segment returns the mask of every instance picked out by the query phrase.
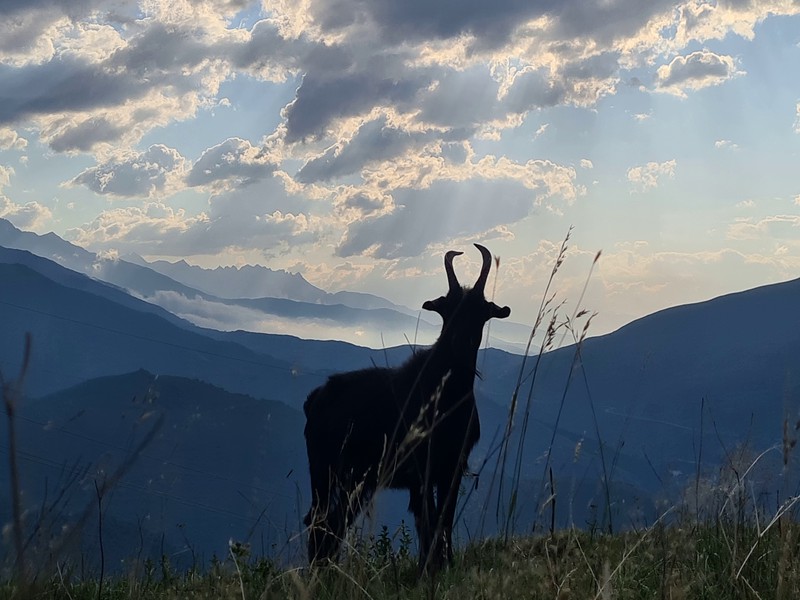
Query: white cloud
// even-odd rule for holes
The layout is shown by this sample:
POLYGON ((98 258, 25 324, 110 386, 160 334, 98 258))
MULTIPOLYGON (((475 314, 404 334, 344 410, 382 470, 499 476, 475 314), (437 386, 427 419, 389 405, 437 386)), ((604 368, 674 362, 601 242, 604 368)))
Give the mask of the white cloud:
POLYGON ((417 151, 426 144, 437 140, 442 134, 434 131, 409 131, 390 125, 385 115, 362 124, 349 140, 344 140, 326 149, 323 153, 312 158, 298 171, 296 178, 299 182, 308 183, 318 181, 326 181, 360 173, 364 169, 386 161, 395 159, 408 151, 417 151))
POLYGON ((68 183, 74 185, 83 184, 95 193, 117 197, 130 197, 149 198, 167 195, 174 192, 186 168, 184 158, 175 150, 160 144, 151 145, 146 152, 125 152, 97 166, 86 169, 68 183))
POLYGON ((120 0, 117 5, 90 0, 69 3, 53 0, 49 2, 30 2, 2 21, 8 35, 0 35, 10 47, 5 55, 11 67, 0 72, 0 86, 4 91, 4 101, 0 109, 0 124, 33 123, 42 139, 57 151, 96 151, 136 143, 149 129, 193 116, 199 107, 211 103, 221 81, 229 71, 219 59, 219 45, 241 36, 236 29, 227 29, 224 17, 230 10, 215 14, 215 3, 203 2, 147 3, 149 15, 142 19, 136 3, 120 0), (103 9, 90 17, 95 8, 103 9))
MULTIPOLYGON (((96 219, 80 228, 71 229, 66 232, 66 237, 77 244, 94 250, 129 249, 137 251, 147 248, 147 254, 158 254, 159 246, 171 245, 188 232, 209 222, 208 216, 204 213, 194 216, 188 216, 182 208, 176 210, 164 204, 156 202, 149 202, 140 207, 124 207, 103 211, 96 219)), ((187 255, 192 253, 191 248, 186 248, 187 255)))
POLYGON ((760 219, 748 218, 741 218, 736 220, 728 226, 726 237, 730 240, 754 240, 768 238, 787 240, 796 243, 800 226, 800 215, 770 215, 760 219))
MULTIPOLYGON (((433 244, 489 232, 500 226, 514 223, 528 216, 536 206, 569 203, 584 191, 575 184, 576 173, 574 169, 557 165, 548 161, 532 161, 522 164, 489 156, 460 166, 437 164, 441 170, 429 182, 414 186, 392 186, 392 208, 375 217, 351 221, 337 249, 339 256, 366 254, 381 258, 398 258, 418 255, 433 244)), ((381 177, 392 177, 391 173, 380 172, 381 177)), ((407 180, 419 182, 414 177, 407 180)))
POLYGON ((23 204, 18 204, 14 202, 4 194, 4 189, 10 184, 11 179, 15 172, 13 168, 4 166, 0 163, 0 218, 6 218, 18 227, 37 230, 44 226, 52 217, 52 213, 49 208, 35 201, 30 201, 23 204))
POLYGON ((711 40, 721 40, 731 33, 751 41, 755 35, 755 27, 769 17, 775 15, 795 15, 800 13, 800 7, 792 0, 730 0, 723 2, 710 3, 704 0, 690 0, 679 5, 674 44, 684 46, 694 42, 703 42, 711 40))
POLYGON ((229 138, 223 142, 206 150, 186 174, 186 182, 189 186, 214 185, 223 187, 231 185, 246 185, 271 176, 277 168, 277 163, 270 155, 266 148, 252 145, 249 141, 238 138, 229 138))
POLYGON ((633 185, 633 190, 643 192, 657 187, 661 179, 666 177, 670 178, 674 177, 677 161, 673 159, 662 163, 654 162, 649 162, 644 165, 630 168, 627 172, 627 178, 633 185))
POLYGON ((7 127, 0 127, 0 150, 6 150, 10 149, 15 150, 25 150, 28 144, 28 140, 18 135, 18 133, 14 130, 7 127))
POLYGON ((796 111, 795 116, 794 129, 795 133, 800 133, 800 103, 799 101, 796 105, 796 111))
POLYGON ((30 230, 39 230, 47 224, 52 218, 52 211, 47 207, 35 201, 30 201, 23 204, 16 204, 0 192, 0 217, 7 219, 19 228, 30 230))
POLYGON ((8 167, 0 164, 0 192, 2 192, 5 187, 9 185, 11 178, 15 173, 13 167, 8 167))
POLYGON ((718 85, 731 78, 742 73, 736 70, 735 62, 732 57, 713 53, 707 50, 702 50, 683 56, 677 56, 667 65, 663 65, 657 69, 655 80, 656 90, 673 94, 678 96, 685 97, 687 91, 695 91, 709 86, 718 85))
POLYGON ((300 196, 294 196, 286 191, 282 179, 273 177, 255 183, 247 187, 228 190, 211 196, 209 210, 192 216, 182 209, 175 209, 159 201, 146 202, 140 206, 122 207, 104 211, 95 220, 66 232, 70 239, 93 250, 118 249, 123 253, 134 252, 148 256, 170 256, 215 255, 226 251, 258 249, 262 253, 278 253, 316 241, 323 230, 324 220, 309 213, 310 201, 300 196))
MULTIPOLYGON (((600 97, 616 92, 619 70, 667 53, 676 53, 691 42, 722 38, 729 30, 745 36, 768 14, 794 14, 800 9, 788 0, 710 4, 693 0, 681 3, 659 0, 643 4, 632 0, 609 3, 568 0, 558 6, 513 0, 465 6, 406 4, 377 0, 366 4, 357 0, 308 0, 300 3, 275 0, 263 6, 266 16, 247 31, 232 18, 255 3, 237 0, 146 2, 85 0, 69 3, 62 0, 33 0, 27 3, 15 2, 3 9, 0 34, 10 71, 0 75, 0 85, 5 91, 0 123, 34 122, 43 140, 58 151, 102 152, 134 144, 153 128, 195 116, 200 108, 219 106, 218 85, 238 72, 277 82, 302 74, 295 98, 285 109, 285 137, 291 143, 330 135, 337 144, 336 127, 339 120, 368 115, 377 108, 413 115, 424 123, 491 132, 520 123, 511 117, 535 108, 562 104, 592 107, 600 97), (519 63, 501 73, 510 55, 519 63)), ((659 79, 667 92, 699 87, 732 75, 730 58, 704 51, 676 58, 659 79)))
POLYGON ((591 160, 587 159, 581 159, 580 162, 580 166, 585 169, 593 169, 594 167, 593 163, 591 160))
MULTIPOLYGON (((589 307, 602 313, 606 329, 613 329, 614 324, 622 325, 634 318, 673 306, 700 301, 731 292, 731 274, 735 273, 736 291, 794 277, 800 267, 800 253, 775 251, 762 253, 746 252, 729 247, 694 252, 684 251, 657 251, 646 244, 619 244, 615 247, 604 251, 598 264, 596 278, 590 285, 586 301, 589 307)), ((592 330, 593 334, 605 332, 592 330)))
POLYGON ((714 145, 716 149, 728 149, 735 150, 739 149, 738 144, 726 139, 716 140, 714 145))

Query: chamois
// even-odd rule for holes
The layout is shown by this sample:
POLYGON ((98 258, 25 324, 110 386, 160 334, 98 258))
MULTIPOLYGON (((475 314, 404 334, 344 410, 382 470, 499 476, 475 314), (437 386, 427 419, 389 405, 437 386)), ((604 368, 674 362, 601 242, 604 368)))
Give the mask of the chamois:
POLYGON ((444 261, 449 287, 447 295, 425 302, 421 308, 439 313, 444 323, 439 338, 431 347, 418 351, 399 368, 377 367, 332 375, 327 382, 310 393, 303 407, 306 417, 305 435, 310 471, 312 502, 304 523, 309 526, 308 556, 311 564, 336 558, 344 532, 379 487, 410 490, 409 510, 414 514, 419 543, 419 570, 434 571, 453 558, 451 537, 458 491, 470 452, 481 436, 473 389, 477 356, 485 323, 492 318, 508 318, 510 310, 485 299, 484 291, 492 260, 489 250, 475 243, 484 258, 479 277, 472 289, 460 286, 452 266, 453 258, 463 252, 447 251, 444 261))

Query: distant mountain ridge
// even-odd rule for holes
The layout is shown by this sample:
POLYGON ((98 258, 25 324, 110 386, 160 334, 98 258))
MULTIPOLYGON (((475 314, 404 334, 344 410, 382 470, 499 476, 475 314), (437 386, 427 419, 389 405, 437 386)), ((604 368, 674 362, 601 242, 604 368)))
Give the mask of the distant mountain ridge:
POLYGON ((159 308, 134 298, 120 303, 103 283, 96 282, 69 288, 23 264, 0 263, 0 321, 4 326, 3 344, 0 348, 0 365, 12 365, 18 362, 25 332, 33 333, 34 351, 29 389, 34 394, 47 393, 95 377, 145 368, 155 372, 191 377, 202 372, 206 380, 231 390, 244 393, 267 389, 295 389, 295 394, 302 395, 304 391, 295 387, 291 364, 270 356, 264 356, 236 343, 209 338, 201 329, 187 323, 183 326, 159 308))
MULTIPOLYGON (((328 293, 313 286, 299 275, 256 266, 203 269, 181 261, 174 263, 163 261, 150 262, 131 254, 132 261, 100 257, 53 234, 40 235, 19 230, 8 221, 0 218, 0 247, 25 250, 95 279, 115 285, 199 326, 225 331, 248 330, 280 334, 292 334, 311 339, 338 339, 375 348, 390 347, 412 342, 432 343, 440 328, 437 316, 399 306, 375 295, 350 292, 328 293), (263 292, 267 295, 253 297, 263 292)), ((515 352, 522 352, 530 328, 511 322, 502 322, 493 327, 491 345, 515 352)))
MULTIPOLYGON (((120 259, 103 258, 63 239, 51 232, 43 235, 20 230, 7 220, 0 217, 0 246, 28 251, 58 263, 73 270, 111 282, 124 287, 137 277, 141 280, 144 276, 143 270, 125 266, 122 273, 119 266, 134 265, 162 275, 174 282, 169 285, 166 278, 157 279, 162 290, 175 288, 174 281, 182 284, 177 291, 200 292, 219 298, 236 299, 279 298, 319 304, 343 304, 350 307, 366 309, 387 308, 408 313, 413 311, 371 294, 352 292, 328 293, 305 280, 301 274, 272 269, 258 265, 230 266, 206 269, 188 264, 185 260, 170 262, 162 260, 150 262, 135 254, 126 255, 120 259)), ((140 294, 142 289, 134 287, 140 294)))
POLYGON ((413 312, 383 298, 370 294, 343 291, 334 293, 327 292, 311 284, 300 273, 290 273, 284 270, 274 270, 260 265, 222 266, 210 269, 188 264, 185 260, 170 262, 162 260, 149 262, 137 255, 126 255, 125 260, 147 267, 192 287, 217 297, 227 299, 246 299, 275 298, 330 305, 341 304, 354 308, 367 309, 387 308, 407 312, 413 312))
MULTIPOLYGON (((232 393, 196 379, 152 374, 142 369, 130 373, 94 379, 55 393, 23 402, 19 416, 21 469, 26 497, 42 497, 69 465, 88 469, 84 480, 101 483, 127 461, 132 461, 120 481, 116 482, 104 504, 110 521, 104 551, 110 565, 132 558, 138 545, 151 558, 165 547, 175 563, 185 564, 190 546, 208 560, 212 552, 224 553, 228 538, 283 547, 288 543, 287 528, 297 529, 296 521, 287 523, 284 516, 295 512, 298 489, 306 488, 302 412, 278 402, 232 393), (136 457, 130 454, 152 431, 153 437, 136 457)), ((94 488, 77 485, 70 489, 63 507, 67 524, 74 521, 87 504, 91 505, 94 488)), ((98 556, 98 539, 93 527, 79 533, 86 557, 98 556)))
MULTIPOLYGON (((35 395, 46 394, 96 377, 144 368, 152 372, 191 377, 201 372, 206 381, 235 392, 260 396, 266 388, 280 395, 286 390, 296 390, 278 399, 298 407, 312 383, 300 382, 299 376, 308 377, 311 369, 319 371, 312 379, 320 383, 326 374, 355 364, 361 367, 402 360, 412 351, 407 347, 373 350, 339 341, 304 340, 294 336, 265 334, 241 331, 225 332, 200 327, 158 306, 131 295, 117 287, 73 271, 26 251, 0 247, 0 320, 4 332, 0 342, 0 366, 17 365, 25 332, 32 332, 34 340, 34 362, 29 391, 35 395)), ((339 310, 346 307, 320 306, 324 310, 339 310)))

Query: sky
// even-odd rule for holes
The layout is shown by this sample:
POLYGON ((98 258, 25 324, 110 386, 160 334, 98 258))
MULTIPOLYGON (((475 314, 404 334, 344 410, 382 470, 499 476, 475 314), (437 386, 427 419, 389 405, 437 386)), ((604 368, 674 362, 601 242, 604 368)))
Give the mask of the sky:
POLYGON ((578 305, 596 313, 590 333, 602 334, 658 309, 800 276, 800 3, 796 0, 559 0, 496 0, 489 2, 410 0, 3 0, 0 4, 0 215, 23 229, 56 234, 109 258, 133 253, 205 266, 258 264, 299 273, 322 289, 370 292, 414 308, 447 290, 441 257, 449 249, 466 251, 455 264, 462 283, 472 283, 479 267, 478 241, 501 259, 490 285, 497 303, 511 306, 513 321, 532 324, 563 239, 571 229, 567 252, 552 288, 570 313, 578 305))

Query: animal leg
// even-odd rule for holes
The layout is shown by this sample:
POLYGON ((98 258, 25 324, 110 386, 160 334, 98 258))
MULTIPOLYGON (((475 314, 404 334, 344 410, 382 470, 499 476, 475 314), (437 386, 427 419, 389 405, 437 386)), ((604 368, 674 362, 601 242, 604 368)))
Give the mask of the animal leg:
POLYGON ((346 505, 340 483, 335 478, 329 467, 317 464, 311 466, 312 500, 312 506, 304 521, 309 527, 308 555, 309 563, 313 564, 333 560, 338 553, 342 536, 346 527, 345 520, 346 505))
POLYGON ((417 533, 419 541, 419 569, 421 573, 430 570, 430 556, 435 526, 436 509, 432 486, 426 486, 425 489, 412 487, 410 493, 409 510, 414 514, 417 533))
POLYGON ((310 564, 314 564, 331 558, 334 552, 330 538, 329 539, 331 527, 329 516, 330 504, 327 498, 321 499, 316 498, 312 503, 311 508, 306 516, 305 521, 309 527, 308 552, 308 559, 310 564))
POLYGON ((437 555, 443 562, 452 563, 453 557, 452 532, 458 497, 458 492, 462 478, 461 470, 457 468, 452 478, 444 478, 437 486, 437 498, 439 509, 439 523, 437 523, 437 532, 436 539, 438 546, 437 555))

